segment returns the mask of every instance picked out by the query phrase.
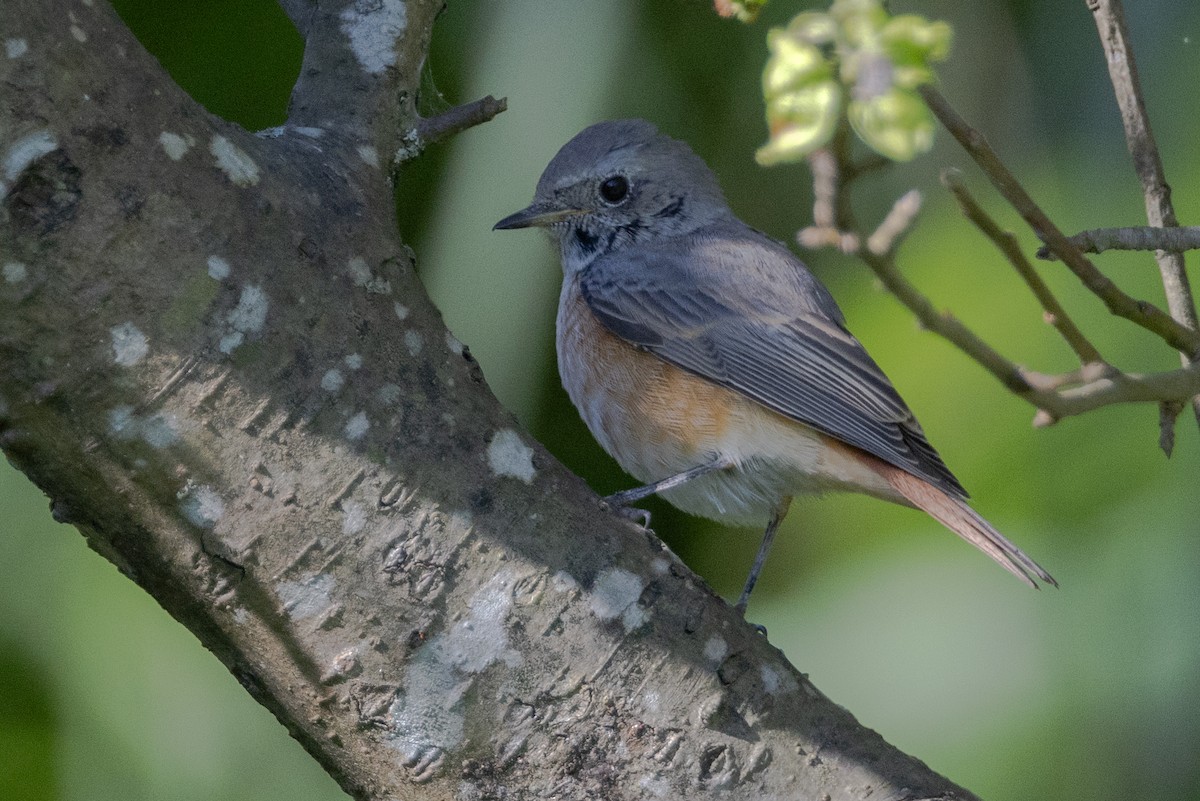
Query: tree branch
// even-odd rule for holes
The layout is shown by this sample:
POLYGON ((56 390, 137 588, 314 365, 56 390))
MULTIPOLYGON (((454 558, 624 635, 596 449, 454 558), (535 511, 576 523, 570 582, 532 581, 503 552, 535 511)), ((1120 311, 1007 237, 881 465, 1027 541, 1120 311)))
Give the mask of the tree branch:
MULTIPOLYGON (((1047 321, 1054 324, 1081 357, 1081 369, 1054 375, 1027 370, 1002 355, 950 313, 937 310, 932 301, 902 275, 896 264, 896 240, 905 231, 898 221, 912 223, 914 212, 911 191, 902 198, 888 215, 892 222, 880 226, 872 237, 888 243, 888 247, 856 247, 863 237, 841 175, 855 172, 845 164, 851 156, 843 140, 835 139, 833 147, 814 155, 814 220, 820 223, 796 234, 801 247, 841 246, 851 242, 856 246, 844 249, 860 258, 894 297, 913 313, 923 328, 942 336, 995 376, 1006 388, 1039 409, 1032 422, 1039 427, 1110 404, 1153 401, 1164 408, 1200 391, 1200 370, 1194 365, 1175 371, 1145 375, 1123 373, 1104 362, 1093 345, 1080 332, 1020 252, 1011 236, 1001 231, 950 173, 942 175, 969 217, 1006 254, 1025 278, 1047 314, 1047 321), (877 232, 887 229, 887 240, 877 232)), ((1159 438, 1165 450, 1170 443, 1164 432, 1159 438)))
POLYGON ((1200 333, 1183 325, 1149 302, 1135 299, 1123 292, 1076 249, 1031 198, 989 145, 981 133, 967 124, 936 89, 929 85, 918 88, 926 103, 940 121, 976 162, 1001 194, 1027 222, 1040 239, 1065 263, 1087 288, 1099 297, 1113 314, 1127 319, 1156 334, 1181 353, 1192 355, 1200 353, 1200 333))
MULTIPOLYGON (((1178 225, 1158 148, 1154 138, 1139 82, 1135 57, 1130 42, 1121 0, 1087 0, 1088 7, 1092 10, 1106 58, 1110 78, 1120 109, 1128 147, 1143 190, 1148 222, 1153 227, 1174 228, 1178 225)), ((1162 250, 1155 254, 1172 318, 1193 330, 1199 330, 1196 308, 1181 252, 1162 250)), ((1192 399, 1193 412, 1200 423, 1200 396, 1192 399)), ((1180 359, 1185 366, 1195 359, 1196 353, 1183 352, 1180 359)))
POLYGON ((56 513, 191 630, 350 793, 359 799, 497 797, 575 799, 690 798, 716 791, 728 799, 891 797, 965 799, 974 797, 888 745, 823 696, 652 536, 603 511, 595 495, 522 432, 486 389, 478 366, 446 331, 415 276, 412 254, 397 235, 388 175, 365 152, 391 152, 416 123, 410 107, 437 3, 285 3, 294 21, 309 9, 305 62, 289 125, 267 137, 254 136, 205 112, 173 84, 103 1, 4 0, 5 34, 28 45, 18 57, 0 59, 0 155, 6 170, 0 226, 0 449, 54 499, 56 513), (370 18, 369 53, 396 60, 377 72, 343 24, 370 18))
MULTIPOLYGON (((1103 228, 1086 230, 1068 237, 1071 244, 1084 253, 1100 253, 1110 250, 1140 251, 1159 250, 1178 252, 1200 249, 1200 227, 1182 227, 1164 228, 1142 227, 1103 228)), ((1036 253, 1038 258, 1054 261, 1056 257, 1043 245, 1036 253)))

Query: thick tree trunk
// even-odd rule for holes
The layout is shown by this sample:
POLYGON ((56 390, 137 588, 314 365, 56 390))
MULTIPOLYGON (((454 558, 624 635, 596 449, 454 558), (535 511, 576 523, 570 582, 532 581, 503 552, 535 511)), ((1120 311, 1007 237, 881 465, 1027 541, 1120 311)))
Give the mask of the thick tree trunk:
POLYGON ((438 2, 282 2, 308 44, 288 126, 255 136, 206 113, 175 86, 102 0, 0 0, 7 54, 0 61, 0 195, 0 448, 54 500, 52 509, 198 637, 350 793, 360 798, 693 798, 718 789, 727 798, 972 798, 886 743, 822 695, 651 535, 601 509, 595 496, 525 434, 487 391, 479 368, 443 326, 413 273, 413 257, 396 232, 388 168, 420 146, 421 135, 449 128, 417 119, 410 105, 438 2))

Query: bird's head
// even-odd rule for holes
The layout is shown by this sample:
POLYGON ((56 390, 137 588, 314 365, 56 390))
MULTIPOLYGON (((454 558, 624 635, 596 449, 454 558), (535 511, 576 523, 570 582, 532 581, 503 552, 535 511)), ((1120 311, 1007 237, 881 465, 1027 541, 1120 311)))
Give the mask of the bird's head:
POLYGON ((561 148, 540 177, 532 204, 496 223, 495 229, 538 227, 548 230, 560 243, 565 273, 580 271, 599 256, 614 252, 635 242, 685 235, 710 222, 731 214, 715 178, 705 163, 684 143, 660 134, 653 125, 640 119, 601 122, 582 131, 561 148))

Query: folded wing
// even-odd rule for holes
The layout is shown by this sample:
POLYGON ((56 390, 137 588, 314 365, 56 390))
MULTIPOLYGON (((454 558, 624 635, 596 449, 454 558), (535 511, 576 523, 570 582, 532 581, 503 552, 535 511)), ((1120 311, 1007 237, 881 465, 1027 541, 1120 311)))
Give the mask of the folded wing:
POLYGON ((787 249, 747 228, 653 246, 645 244, 598 259, 581 276, 581 293, 596 316, 611 332, 675 365, 742 394, 787 417, 810 426, 926 480, 955 497, 965 498, 967 494, 926 439, 920 425, 880 368, 844 326, 841 313, 827 291, 787 249))

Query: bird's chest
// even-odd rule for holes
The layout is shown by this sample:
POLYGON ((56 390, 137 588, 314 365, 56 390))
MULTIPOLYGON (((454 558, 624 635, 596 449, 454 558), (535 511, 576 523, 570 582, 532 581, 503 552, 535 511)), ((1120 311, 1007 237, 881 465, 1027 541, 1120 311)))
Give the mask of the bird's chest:
POLYGON ((577 281, 565 280, 557 317, 557 351, 560 376, 567 393, 596 439, 629 473, 646 482, 689 468, 718 451, 730 425, 732 410, 738 401, 729 391, 686 372, 645 351, 640 350, 608 331, 589 309, 580 292, 577 281))

